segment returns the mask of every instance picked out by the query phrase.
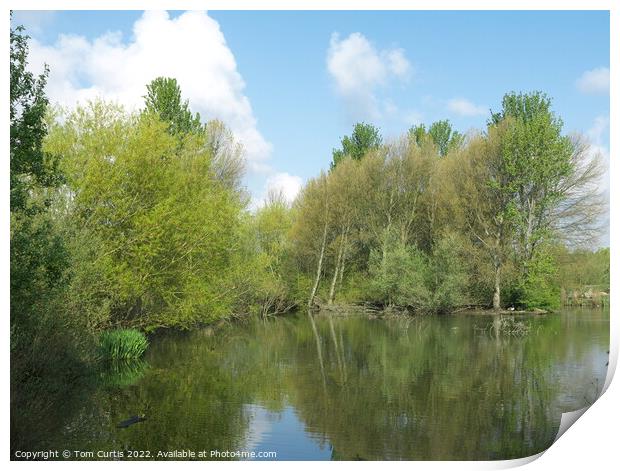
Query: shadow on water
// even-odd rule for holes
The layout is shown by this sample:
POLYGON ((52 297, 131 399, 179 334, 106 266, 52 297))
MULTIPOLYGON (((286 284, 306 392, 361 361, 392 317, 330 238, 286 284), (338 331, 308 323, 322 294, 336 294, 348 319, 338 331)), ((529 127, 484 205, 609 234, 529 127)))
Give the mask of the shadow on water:
POLYGON ((530 328, 526 336, 499 335, 489 328, 493 317, 463 315, 384 320, 355 317, 338 318, 301 313, 291 316, 181 334, 166 334, 153 339, 143 365, 116 367, 101 375, 99 384, 85 390, 80 400, 69 398, 66 410, 75 409, 75 413, 58 416, 58 432, 39 443, 60 449, 107 450, 150 450, 152 459, 160 449, 276 451, 279 459, 337 459, 360 460, 405 459, 506 459, 530 455, 546 449, 555 437, 562 412, 578 409, 592 402, 604 382, 609 342, 609 311, 577 310, 524 319, 530 328), (116 426, 127 418, 146 416, 147 420, 120 429, 116 426))

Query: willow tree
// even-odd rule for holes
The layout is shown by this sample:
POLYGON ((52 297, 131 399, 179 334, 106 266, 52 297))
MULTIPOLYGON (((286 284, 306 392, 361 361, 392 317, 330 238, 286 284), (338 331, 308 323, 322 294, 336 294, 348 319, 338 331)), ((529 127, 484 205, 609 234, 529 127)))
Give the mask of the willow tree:
POLYGON ((425 217, 423 213, 423 204, 424 194, 428 191, 435 150, 432 143, 426 141, 421 148, 407 139, 402 139, 367 154, 360 163, 359 180, 363 189, 360 193, 360 211, 363 215, 362 238, 369 251, 378 248, 384 255, 387 251, 389 244, 396 241, 404 245, 415 244, 424 237, 422 233, 424 226, 422 222, 425 217))
POLYGON ((292 248, 300 270, 306 273, 311 273, 312 280, 308 300, 308 307, 313 306, 324 271, 324 264, 326 256, 326 250, 329 243, 330 227, 331 198, 327 174, 322 172, 319 177, 309 180, 296 199, 294 207, 295 218, 290 233, 292 248))
POLYGON ((241 207, 238 197, 214 177, 213 160, 202 134, 169 135, 166 123, 153 114, 128 115, 120 108, 97 102, 86 108, 79 108, 51 131, 46 148, 62 157, 71 196, 68 201, 73 226, 81 228, 90 243, 98 241, 99 249, 92 259, 80 261, 79 266, 86 270, 96 269, 109 282, 110 324, 148 328, 163 326, 187 327, 228 315, 236 291, 228 279, 241 207))
POLYGON ((337 286, 341 285, 350 249, 352 239, 358 234, 362 216, 360 204, 366 189, 361 186, 359 177, 360 169, 359 161, 349 158, 345 158, 332 171, 328 176, 328 182, 330 198, 330 229, 331 233, 329 237, 333 270, 328 297, 328 305, 333 303, 337 290, 337 286))
POLYGON ((501 292, 502 272, 510 253, 510 246, 515 229, 514 192, 513 183, 505 167, 501 151, 501 141, 509 123, 503 122, 490 129, 487 137, 479 136, 471 140, 459 159, 461 163, 458 174, 453 175, 455 187, 460 198, 462 222, 466 231, 472 238, 476 246, 480 247, 493 268, 493 291, 492 304, 494 309, 499 309, 501 305, 501 292))
POLYGON ((431 191, 431 176, 432 170, 437 160, 435 150, 428 142, 420 146, 413 145, 410 139, 402 139, 389 146, 385 178, 388 186, 394 195, 395 207, 395 229, 398 237, 403 244, 420 245, 417 243, 425 237, 422 233, 424 229, 423 221, 426 216, 423 211, 424 195, 431 191))

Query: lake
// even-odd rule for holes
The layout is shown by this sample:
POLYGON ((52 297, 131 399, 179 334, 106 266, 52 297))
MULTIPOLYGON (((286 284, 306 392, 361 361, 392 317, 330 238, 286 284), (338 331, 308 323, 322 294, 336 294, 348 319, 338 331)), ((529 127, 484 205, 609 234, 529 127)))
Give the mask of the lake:
POLYGON ((131 450, 144 452, 136 458, 187 457, 181 453, 195 452, 194 458, 244 459, 260 452, 277 452, 277 460, 484 460, 518 458, 541 452, 553 442, 563 412, 582 408, 595 400, 605 381, 609 346, 609 310, 576 309, 554 314, 518 317, 530 326, 530 333, 522 338, 495 334, 492 315, 477 314, 381 319, 356 316, 338 317, 303 313, 182 333, 164 332, 154 337, 143 363, 121 366, 102 373, 98 385, 85 396, 68 396, 62 410, 64 424, 40 446, 96 453, 82 458, 128 458, 131 450), (119 429, 120 421, 142 414, 147 420, 119 429))

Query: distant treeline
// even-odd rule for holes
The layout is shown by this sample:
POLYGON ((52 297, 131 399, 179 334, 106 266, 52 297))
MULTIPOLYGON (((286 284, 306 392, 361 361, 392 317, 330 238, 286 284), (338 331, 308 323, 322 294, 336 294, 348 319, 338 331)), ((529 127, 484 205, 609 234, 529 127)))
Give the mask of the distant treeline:
POLYGON ((556 282, 561 288, 561 303, 566 306, 609 306, 610 292, 610 248, 603 248, 596 251, 584 250, 569 251, 563 247, 558 247, 555 253, 558 269, 556 282))
POLYGON ((304 272, 314 277, 310 304, 317 293, 322 302, 330 303, 339 300, 401 306, 419 312, 446 312, 465 305, 554 309, 560 305, 562 290, 577 289, 585 284, 608 285, 609 249, 591 252, 582 248, 597 240, 605 207, 598 185, 602 170, 599 159, 579 136, 563 136, 561 119, 552 112, 550 99, 540 92, 504 95, 501 112, 491 114, 485 131, 464 136, 453 130, 448 120, 413 127, 399 141, 384 144, 377 127, 359 122, 351 135, 342 139, 342 147, 334 150, 331 170, 308 182, 292 209, 293 221, 290 233, 290 252, 304 272), (572 251, 566 247, 583 247, 572 251))

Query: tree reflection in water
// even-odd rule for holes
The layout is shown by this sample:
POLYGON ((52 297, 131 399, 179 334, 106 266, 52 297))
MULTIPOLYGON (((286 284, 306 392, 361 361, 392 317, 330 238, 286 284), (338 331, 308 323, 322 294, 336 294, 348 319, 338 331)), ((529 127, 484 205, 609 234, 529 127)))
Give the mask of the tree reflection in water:
POLYGON ((522 337, 497 335, 488 327, 493 318, 481 314, 387 320, 302 314, 252 322, 224 327, 213 335, 209 330, 178 334, 166 334, 154 339, 146 359, 149 366, 140 370, 135 382, 127 381, 133 369, 91 392, 87 401, 76 401, 57 435, 49 436, 41 445, 90 450, 265 450, 278 452, 281 459, 399 459, 432 460, 510 459, 535 454, 550 446, 556 434, 562 412, 586 406, 597 396, 605 379, 609 333, 609 312, 580 310, 525 319, 533 326, 529 335, 522 337), (120 430, 115 425, 129 416, 145 414, 149 420, 120 430))

